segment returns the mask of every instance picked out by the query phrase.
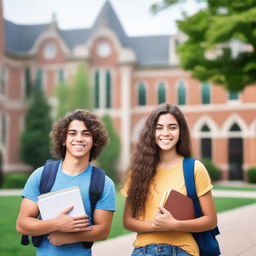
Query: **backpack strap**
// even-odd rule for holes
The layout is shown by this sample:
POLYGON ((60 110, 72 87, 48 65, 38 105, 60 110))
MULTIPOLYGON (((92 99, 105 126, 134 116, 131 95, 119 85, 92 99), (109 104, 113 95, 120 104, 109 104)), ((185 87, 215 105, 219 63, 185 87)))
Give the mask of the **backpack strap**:
MULTIPOLYGON (((55 181, 57 173, 60 160, 56 161, 52 160, 47 160, 43 168, 42 174, 41 176, 39 190, 41 195, 50 191, 55 181)), ((32 236, 32 242, 35 247, 37 247, 40 245, 43 238, 43 234, 42 236, 32 236)), ((29 240, 28 235, 22 235, 21 242, 22 245, 27 245, 29 244, 29 240)))
POLYGON ((50 192, 51 188, 52 188, 56 178, 57 173, 60 160, 56 161, 52 160, 47 160, 47 162, 45 163, 43 171, 41 177, 39 191, 40 189, 40 194, 42 194, 50 192))
MULTIPOLYGON (((191 158, 184 158, 183 163, 183 168, 185 183, 187 191, 188 196, 193 200, 193 203, 196 217, 200 217, 204 215, 203 214, 198 197, 197 196, 195 184, 194 171, 194 169, 195 159, 191 158)), ((217 225, 212 231, 215 236, 219 234, 220 233, 217 225)))
MULTIPOLYGON (((92 217, 92 223, 94 223, 93 216, 94 211, 97 203, 101 198, 103 193, 105 182, 105 174, 104 170, 101 169, 96 167, 93 167, 92 171, 91 176, 89 191, 89 195, 91 208, 92 217)), ((83 247, 88 249, 92 247, 93 243, 94 242, 83 242, 83 247)))
POLYGON ((193 200, 193 204, 195 212, 195 215, 197 218, 203 216, 203 212, 202 212, 199 200, 197 196, 195 184, 194 171, 195 158, 184 158, 183 163, 183 168, 185 183, 187 191, 188 196, 193 200))
POLYGON ((194 167, 195 159, 191 158, 184 158, 183 163, 183 168, 185 183, 187 191, 188 196, 191 198, 193 198, 197 197, 195 185, 194 172, 194 167))

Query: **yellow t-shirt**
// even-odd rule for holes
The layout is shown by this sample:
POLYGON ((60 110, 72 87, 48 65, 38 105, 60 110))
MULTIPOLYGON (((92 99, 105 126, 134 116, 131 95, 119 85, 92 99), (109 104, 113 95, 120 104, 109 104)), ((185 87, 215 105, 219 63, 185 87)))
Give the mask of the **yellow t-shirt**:
MULTIPOLYGON (((152 220, 154 217, 158 209, 158 207, 165 192, 171 189, 175 189, 175 190, 187 195, 183 172, 182 162, 169 169, 157 169, 156 174, 150 187, 150 192, 146 202, 145 208, 145 212, 144 216, 140 217, 141 220, 152 220)), ((199 250, 196 242, 193 237, 191 233, 174 231, 166 231, 164 232, 160 232, 138 233, 136 239, 134 243, 134 247, 140 247, 145 246, 151 244, 168 244, 180 247, 188 253, 195 256, 199 256, 199 250)), ((207 192, 212 189, 212 185, 207 171, 203 164, 200 161, 196 160, 195 165, 195 172, 194 172, 196 188, 198 197, 202 196, 207 192)), ((125 196, 127 196, 127 193, 129 181, 128 180, 120 192, 125 196)))

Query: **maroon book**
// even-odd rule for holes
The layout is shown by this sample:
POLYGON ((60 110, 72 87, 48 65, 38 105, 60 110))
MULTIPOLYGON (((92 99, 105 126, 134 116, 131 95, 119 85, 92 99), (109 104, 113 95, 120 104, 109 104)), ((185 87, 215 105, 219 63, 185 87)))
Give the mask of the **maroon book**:
POLYGON ((192 199, 175 190, 172 189, 166 193, 164 197, 162 205, 166 209, 177 219, 180 220, 185 220, 194 219, 195 217, 193 203, 192 199))

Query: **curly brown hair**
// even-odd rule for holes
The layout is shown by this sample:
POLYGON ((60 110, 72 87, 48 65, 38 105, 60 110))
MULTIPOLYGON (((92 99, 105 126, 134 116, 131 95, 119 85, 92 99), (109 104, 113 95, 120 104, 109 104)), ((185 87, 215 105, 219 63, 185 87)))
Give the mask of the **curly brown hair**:
POLYGON ((93 145, 90 154, 89 161, 96 159, 108 141, 108 135, 106 130, 102 123, 96 115, 87 110, 78 109, 68 113, 55 123, 50 134, 52 138, 51 152, 54 157, 64 159, 66 151, 66 147, 63 144, 67 137, 67 133, 68 127, 71 122, 75 120, 83 121, 87 128, 90 132, 92 136, 93 140, 93 145))
POLYGON ((144 214, 145 208, 145 203, 148 196, 150 184, 154 177, 156 173, 156 167, 160 159, 159 148, 155 141, 155 127, 160 115, 169 113, 173 115, 177 121, 179 125, 180 131, 180 137, 177 143, 176 147, 177 153, 185 157, 191 157, 190 140, 190 135, 188 127, 184 116, 180 110, 176 105, 170 104, 164 104, 158 106, 149 116, 140 135, 139 139, 134 152, 132 155, 130 164, 129 169, 131 173, 130 178, 130 183, 128 191, 128 196, 127 198, 131 204, 133 216, 139 216, 144 214))

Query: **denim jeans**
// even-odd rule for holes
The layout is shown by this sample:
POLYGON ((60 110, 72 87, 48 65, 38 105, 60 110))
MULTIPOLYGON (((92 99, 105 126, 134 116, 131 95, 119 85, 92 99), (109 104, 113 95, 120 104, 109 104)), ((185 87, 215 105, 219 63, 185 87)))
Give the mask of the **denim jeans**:
POLYGON ((135 248, 131 256, 192 256, 186 252, 179 247, 165 244, 151 244, 143 247, 135 248))

